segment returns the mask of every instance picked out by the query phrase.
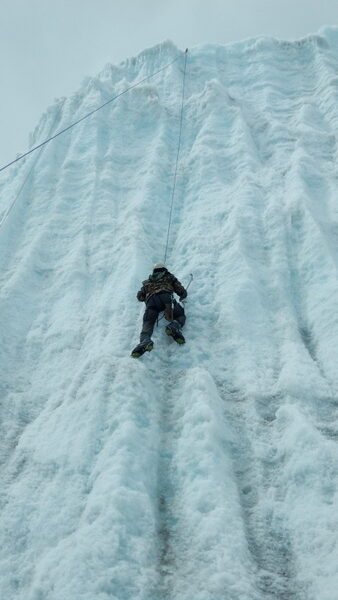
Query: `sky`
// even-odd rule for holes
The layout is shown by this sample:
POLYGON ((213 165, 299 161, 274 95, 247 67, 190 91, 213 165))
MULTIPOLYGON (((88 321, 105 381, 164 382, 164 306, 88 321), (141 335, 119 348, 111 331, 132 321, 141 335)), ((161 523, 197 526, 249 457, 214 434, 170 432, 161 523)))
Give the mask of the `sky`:
POLYGON ((108 63, 117 64, 147 48, 170 38, 181 49, 205 43, 226 43, 260 35, 268 35, 283 39, 298 39, 310 33, 316 33, 322 25, 338 25, 338 0, 231 0, 1 0, 0 38, 0 57, 2 92, 0 96, 1 123, 0 150, 0 167, 28 149, 28 134, 33 131, 45 109, 57 98, 70 95, 77 90, 85 77, 97 74, 108 63))

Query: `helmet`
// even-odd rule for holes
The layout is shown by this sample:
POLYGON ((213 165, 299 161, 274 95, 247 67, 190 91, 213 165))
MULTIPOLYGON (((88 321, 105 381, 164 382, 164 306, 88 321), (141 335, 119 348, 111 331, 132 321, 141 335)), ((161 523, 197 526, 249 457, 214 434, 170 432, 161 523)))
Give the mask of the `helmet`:
POLYGON ((166 268, 164 264, 162 263, 156 263, 155 265, 154 263, 153 270, 158 269, 163 269, 163 268, 165 269, 166 268))

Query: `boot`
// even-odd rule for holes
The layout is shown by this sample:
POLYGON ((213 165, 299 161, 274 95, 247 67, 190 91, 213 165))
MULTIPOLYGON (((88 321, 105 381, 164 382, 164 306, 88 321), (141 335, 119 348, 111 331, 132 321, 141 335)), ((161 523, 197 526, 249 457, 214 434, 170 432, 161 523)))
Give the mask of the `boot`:
POLYGON ((143 355, 146 351, 150 352, 153 349, 154 345, 152 340, 149 340, 144 342, 137 345, 132 352, 131 355, 134 358, 138 358, 143 355))
POLYGON ((179 344, 183 344, 185 343, 185 339, 181 331, 179 323, 176 321, 172 321, 166 326, 165 331, 167 335, 173 337, 174 340, 179 344))

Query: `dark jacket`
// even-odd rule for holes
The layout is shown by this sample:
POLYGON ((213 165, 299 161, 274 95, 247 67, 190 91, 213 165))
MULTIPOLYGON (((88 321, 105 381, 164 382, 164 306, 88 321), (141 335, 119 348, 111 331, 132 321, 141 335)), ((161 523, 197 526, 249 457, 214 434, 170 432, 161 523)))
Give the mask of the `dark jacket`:
POLYGON ((142 287, 137 293, 137 300, 146 302, 151 296, 157 293, 164 292, 175 293, 181 297, 179 298, 184 298, 188 295, 185 289, 175 276, 165 269, 160 271, 154 272, 150 275, 148 279, 142 282, 142 287))

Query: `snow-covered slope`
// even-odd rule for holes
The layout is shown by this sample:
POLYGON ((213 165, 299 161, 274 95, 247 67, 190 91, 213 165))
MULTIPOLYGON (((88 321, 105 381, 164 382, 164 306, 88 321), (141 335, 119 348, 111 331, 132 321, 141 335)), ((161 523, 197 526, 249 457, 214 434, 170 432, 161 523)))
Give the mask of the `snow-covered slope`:
POLYGON ((184 285, 194 273, 187 304, 186 346, 178 347, 163 334, 163 320, 154 333, 155 350, 138 361, 128 357, 138 339, 143 310, 134 295, 154 262, 163 261, 179 132, 184 54, 168 42, 116 67, 108 67, 95 79, 89 79, 78 93, 47 110, 31 141, 39 142, 179 56, 173 65, 123 96, 6 172, 1 179, 1 210, 4 215, 22 189, 0 231, 1 411, 0 452, 1 467, 0 596, 7 600, 331 600, 338 598, 338 188, 337 165, 338 91, 338 29, 328 29, 293 44, 265 38, 224 46, 207 45, 188 52, 182 140, 167 264, 184 285))

